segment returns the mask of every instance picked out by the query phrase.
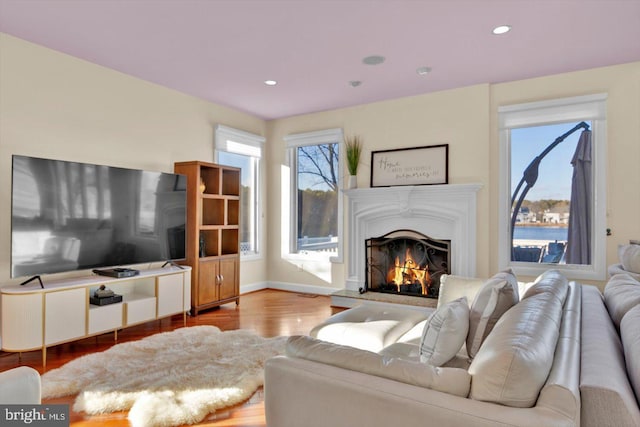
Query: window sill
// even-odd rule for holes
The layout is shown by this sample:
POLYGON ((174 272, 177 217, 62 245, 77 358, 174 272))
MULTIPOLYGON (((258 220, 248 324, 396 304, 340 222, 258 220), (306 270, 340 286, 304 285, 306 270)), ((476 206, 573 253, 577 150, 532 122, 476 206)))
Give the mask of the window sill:
POLYGON ((253 261, 262 260, 263 258, 264 257, 260 254, 257 254, 253 253, 251 254, 241 254, 240 256, 240 260, 243 261, 253 261))
POLYGON ((308 261, 334 263, 336 259, 342 259, 342 256, 337 256, 333 253, 322 253, 314 252, 308 251, 310 252, 293 253, 289 253, 284 255, 284 259, 291 261, 308 261))
POLYGON ((600 281, 606 279, 605 269, 592 265, 578 266, 580 265, 551 264, 522 263, 517 262, 508 264, 507 268, 511 268, 517 277, 523 276, 536 277, 549 270, 557 270, 569 280, 593 280, 600 281))

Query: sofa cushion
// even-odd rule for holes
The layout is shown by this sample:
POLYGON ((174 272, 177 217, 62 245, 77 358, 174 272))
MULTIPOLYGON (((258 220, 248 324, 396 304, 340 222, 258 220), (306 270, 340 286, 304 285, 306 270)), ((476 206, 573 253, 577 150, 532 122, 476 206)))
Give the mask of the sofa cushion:
POLYGON ((497 273, 482 286, 476 295, 470 310, 469 317, 469 328, 466 343, 467 352, 470 358, 474 357, 485 339, 489 334, 500 317, 511 307, 518 302, 518 283, 516 278, 511 269, 497 273))
POLYGON ((462 369, 434 367, 423 363, 386 357, 379 354, 347 346, 338 345, 325 342, 306 336, 293 336, 288 339, 286 350, 287 356, 300 358, 380 377, 435 390, 462 397, 467 397, 469 392, 471 377, 467 371, 462 369))
POLYGON ((558 299, 562 305, 564 303, 568 288, 568 282, 565 276, 563 276, 558 270, 549 270, 537 277, 532 286, 530 286, 524 294, 521 299, 525 299, 529 297, 543 293, 549 293, 558 299))
POLYGON ((562 305, 556 297, 546 292, 522 300, 503 315, 474 358, 469 368, 469 372, 473 377, 470 398, 516 407, 533 407, 552 367, 562 316, 562 305))
POLYGON ((394 359, 394 358, 412 361, 415 362, 420 362, 420 348, 419 343, 417 344, 410 343, 404 342, 396 342, 378 352, 378 354, 390 359, 394 359))
POLYGON ((634 279, 628 274, 617 274, 609 279, 604 291, 604 298, 609 313, 618 330, 622 319, 629 310, 640 303, 640 282, 634 279))
POLYGON ((310 335, 321 340, 371 351, 376 352, 395 342, 418 323, 427 319, 434 310, 429 308, 414 309, 399 307, 387 307, 381 308, 380 306, 363 304, 334 315, 311 330, 310 335))
POLYGON ((640 305, 638 305, 629 310, 622 320, 620 326, 620 333, 625 356, 628 377, 636 395, 636 399, 640 402, 640 314, 640 305))
POLYGON ((437 306, 438 308, 447 303, 464 296, 470 305, 474 300, 476 295, 485 282, 482 279, 451 275, 442 274, 440 278, 440 285, 437 306))
POLYGON ((419 347, 422 337, 423 331, 428 319, 428 317, 422 321, 416 324, 408 331, 399 338, 396 342, 414 344, 419 347))
MULTIPOLYGON (((388 358, 396 358, 416 362, 420 362, 419 350, 420 350, 419 344, 415 344, 406 342, 398 342, 389 346, 378 352, 378 354, 388 358)), ((441 367, 454 368, 458 368, 468 370, 470 363, 465 350, 464 345, 461 350, 456 355, 441 366, 441 367), (461 353, 463 349, 465 353, 461 353)))
POLYGON ((618 252, 619 260, 625 270, 629 272, 636 273, 640 273, 640 245, 632 244, 627 245, 619 245, 618 252))
POLYGON ((429 318, 426 323, 424 328, 420 345, 420 360, 425 363, 435 366, 441 366, 455 356, 462 346, 467 336, 469 325, 469 308, 466 296, 462 297, 446 304, 437 309, 429 318))

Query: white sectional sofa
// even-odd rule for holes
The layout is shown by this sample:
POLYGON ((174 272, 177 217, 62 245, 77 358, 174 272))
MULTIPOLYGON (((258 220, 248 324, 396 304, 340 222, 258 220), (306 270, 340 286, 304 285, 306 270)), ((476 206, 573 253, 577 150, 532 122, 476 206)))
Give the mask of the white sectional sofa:
MULTIPOLYGON (((319 426, 484 426, 580 426, 580 365, 582 286, 568 281, 554 270, 542 276, 519 298, 515 293, 517 303, 508 301, 514 294, 499 294, 484 281, 448 276, 442 286, 438 313, 462 296, 473 302, 469 314, 469 332, 461 349, 446 363, 438 367, 419 361, 426 355, 422 334, 433 310, 394 309, 384 310, 362 306, 339 313, 314 329, 311 336, 290 338, 287 348, 287 355, 267 360, 265 374, 265 403, 267 423, 270 427, 319 426), (492 304, 496 307, 496 299, 507 303, 499 314, 486 308, 492 304), (484 309, 479 312, 473 308, 479 300, 485 299, 484 309)), ((501 286, 503 290, 514 286, 501 286)))

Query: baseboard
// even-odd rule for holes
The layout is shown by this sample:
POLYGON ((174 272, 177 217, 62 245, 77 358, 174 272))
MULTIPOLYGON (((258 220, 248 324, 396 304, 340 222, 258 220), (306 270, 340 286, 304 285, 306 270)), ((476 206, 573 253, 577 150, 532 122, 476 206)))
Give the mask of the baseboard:
POLYGON ((264 289, 271 289, 302 293, 306 293, 324 295, 330 295, 340 289, 318 286, 285 282, 284 282, 259 282, 240 286, 240 295, 264 289))
POLYGON ((240 285, 240 294, 242 295, 248 293, 257 291, 269 288, 268 283, 269 282, 258 282, 254 283, 245 285, 240 285))
POLYGON ((292 292, 307 293, 323 295, 329 295, 335 292, 340 289, 318 286, 285 282, 268 282, 268 288, 272 289, 283 290, 292 292))

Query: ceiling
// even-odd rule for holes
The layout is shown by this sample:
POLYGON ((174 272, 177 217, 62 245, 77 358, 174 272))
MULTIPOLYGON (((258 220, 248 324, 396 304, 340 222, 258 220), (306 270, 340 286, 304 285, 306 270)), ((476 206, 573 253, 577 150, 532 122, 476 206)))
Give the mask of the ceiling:
POLYGON ((0 31, 169 88, 266 119, 273 119, 484 83, 497 83, 640 60, 640 0, 165 0, 0 0, 0 31), (361 60, 370 55, 383 55, 387 60, 379 65, 366 65, 361 60), (503 23, 513 26, 511 32, 496 37, 491 29, 503 23), (425 66, 433 70, 421 77, 415 69, 425 66), (275 87, 263 84, 266 79, 277 80, 275 87), (361 81, 361 86, 351 87, 349 81, 361 81))

